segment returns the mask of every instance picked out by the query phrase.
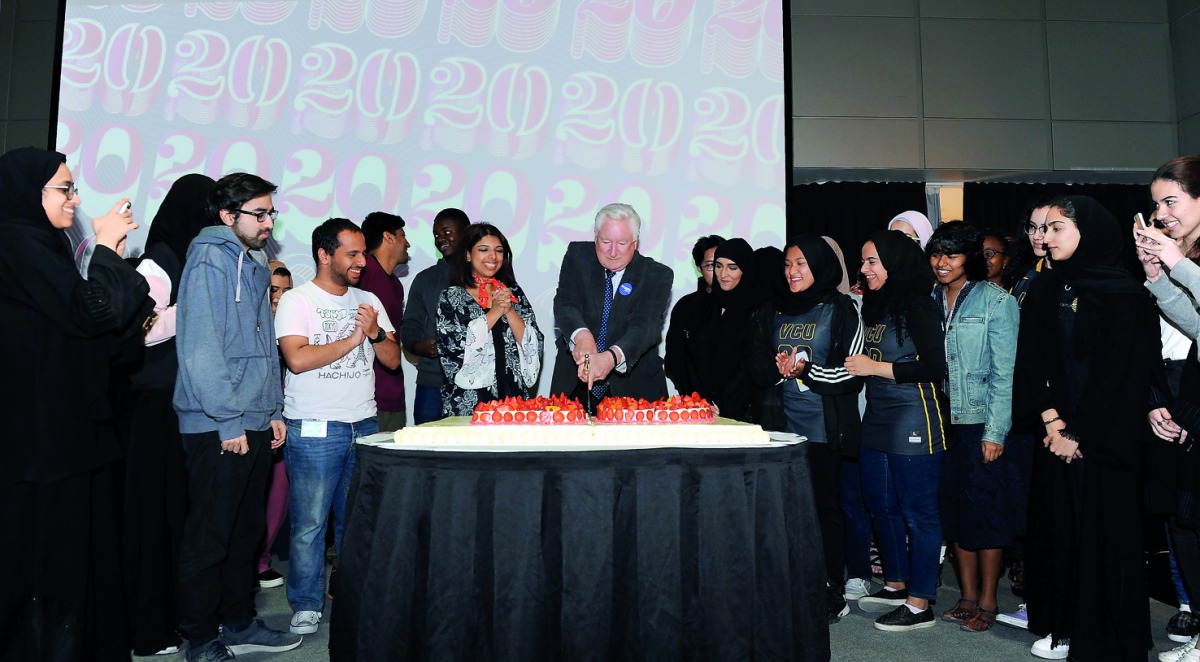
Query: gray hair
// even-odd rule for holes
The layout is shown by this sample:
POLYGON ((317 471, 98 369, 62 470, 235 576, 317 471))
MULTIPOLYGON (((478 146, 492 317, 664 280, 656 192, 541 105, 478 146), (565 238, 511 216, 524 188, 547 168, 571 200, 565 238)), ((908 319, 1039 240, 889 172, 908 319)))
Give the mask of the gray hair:
POLYGON ((611 203, 601 208, 595 216, 594 233, 598 235, 603 224, 610 220, 623 221, 627 223, 635 241, 639 239, 642 220, 639 215, 631 205, 623 203, 611 203))

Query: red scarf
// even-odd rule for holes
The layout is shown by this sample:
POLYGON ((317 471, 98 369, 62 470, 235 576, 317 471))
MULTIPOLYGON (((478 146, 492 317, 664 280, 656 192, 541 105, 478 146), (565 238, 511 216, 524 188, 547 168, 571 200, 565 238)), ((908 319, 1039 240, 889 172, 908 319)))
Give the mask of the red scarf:
MULTIPOLYGON (((473 277, 478 290, 477 302, 485 309, 489 309, 489 294, 486 286, 491 285, 494 291, 502 287, 506 287, 503 283, 494 278, 482 278, 477 275, 473 277)), ((517 297, 510 290, 511 302, 517 303, 517 297)))

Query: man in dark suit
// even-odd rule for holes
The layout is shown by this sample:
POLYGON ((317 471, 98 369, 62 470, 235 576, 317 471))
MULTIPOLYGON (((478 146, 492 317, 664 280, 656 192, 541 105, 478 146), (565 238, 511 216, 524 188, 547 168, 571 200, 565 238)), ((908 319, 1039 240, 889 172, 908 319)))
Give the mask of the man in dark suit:
POLYGON ((673 275, 671 269, 637 252, 641 221, 636 211, 628 204, 614 203, 603 207, 596 215, 594 244, 574 241, 569 245, 561 267, 559 283, 554 300, 554 309, 557 355, 550 391, 574 397, 590 409, 607 394, 652 400, 667 396, 662 359, 657 351, 669 302, 673 275))

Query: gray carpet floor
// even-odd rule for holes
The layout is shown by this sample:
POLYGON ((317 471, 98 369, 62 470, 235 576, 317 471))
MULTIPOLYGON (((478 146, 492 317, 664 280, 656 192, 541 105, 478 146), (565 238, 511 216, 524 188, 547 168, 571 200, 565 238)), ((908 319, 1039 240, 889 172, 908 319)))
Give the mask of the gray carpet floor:
MULTIPOLYGON (((904 633, 891 633, 875 630, 872 620, 879 614, 867 614, 852 604, 850 614, 830 627, 832 660, 836 662, 910 661, 917 662, 1007 662, 1015 660, 1036 660, 1028 651, 1036 637, 1027 631, 997 625, 987 633, 964 633, 954 624, 939 621, 933 628, 904 633)), ((323 622, 317 633, 305 636, 302 645, 295 650, 280 654, 254 653, 238 656, 239 661, 276 660, 280 662, 311 662, 328 660, 328 626, 323 622)), ((286 630, 291 616, 284 587, 261 590, 256 597, 259 615, 269 627, 286 630)), ((1178 646, 1166 638, 1165 623, 1176 612, 1173 606, 1152 600, 1149 605, 1155 645, 1147 660, 1157 661, 1157 653, 1178 646)), ((943 574, 944 585, 938 591, 938 603, 934 607, 938 614, 951 606, 959 595, 954 574, 948 563, 943 574)), ((1009 590, 1007 580, 1003 580, 999 597, 1001 611, 1012 611, 1021 602, 1009 590)), ((134 658, 145 661, 182 661, 185 655, 181 652, 174 655, 134 658)), ((276 562, 275 568, 286 575, 286 563, 276 562)), ((328 601, 325 614, 327 619, 332 610, 332 601, 328 601)))
MULTIPOLYGON (((830 627, 832 660, 849 662, 884 661, 898 660, 928 662, 1007 662, 1015 660, 1038 660, 1030 654, 1030 647, 1038 637, 1027 631, 998 624, 985 634, 961 631, 957 625, 939 620, 932 628, 901 633, 886 632, 874 629, 873 620, 880 614, 868 614, 852 605, 850 614, 830 627)), ((1172 642, 1166 637, 1165 624, 1176 611, 1175 607, 1151 599, 1149 604, 1155 648, 1146 658, 1157 662, 1157 653, 1176 647, 1178 643, 1172 642)), ((953 606, 959 595, 955 575, 948 561, 943 573, 943 585, 938 591, 938 600, 934 607, 937 615, 953 606)), ((1014 611, 1022 600, 1011 593, 1007 579, 1002 579, 998 598, 1001 612, 1014 611)))

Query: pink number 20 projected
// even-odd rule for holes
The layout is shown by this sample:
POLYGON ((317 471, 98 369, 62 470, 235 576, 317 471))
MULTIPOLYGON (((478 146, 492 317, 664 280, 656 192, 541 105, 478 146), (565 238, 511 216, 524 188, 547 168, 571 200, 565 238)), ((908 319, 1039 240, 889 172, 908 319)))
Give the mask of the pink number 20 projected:
POLYGON ((516 269, 541 318, 552 319, 549 308, 566 242, 591 238, 591 216, 606 202, 625 201, 639 209, 646 223, 639 250, 673 267, 677 297, 696 285, 689 247, 701 235, 741 236, 758 246, 783 242, 785 174, 782 0, 440 0, 276 1, 95 4, 69 0, 64 32, 58 144, 76 170, 86 212, 94 213, 115 197, 130 195, 143 226, 130 242, 136 249, 170 184, 182 174, 252 171, 280 185, 274 250, 304 280, 312 271, 308 242, 312 227, 332 215, 359 221, 370 211, 387 210, 406 217, 413 242, 411 275, 437 258, 428 233, 433 214, 450 205, 505 229, 513 245, 516 269))

